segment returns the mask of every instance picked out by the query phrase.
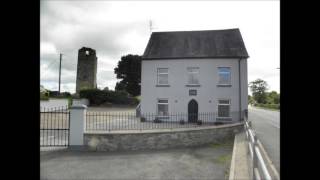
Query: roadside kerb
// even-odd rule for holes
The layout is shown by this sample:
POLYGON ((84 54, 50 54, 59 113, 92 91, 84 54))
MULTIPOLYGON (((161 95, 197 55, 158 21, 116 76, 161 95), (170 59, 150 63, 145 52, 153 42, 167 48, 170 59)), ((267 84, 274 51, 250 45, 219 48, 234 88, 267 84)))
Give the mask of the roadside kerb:
POLYGON ((250 173, 249 170, 250 169, 249 164, 250 158, 249 160, 248 152, 248 148, 244 132, 242 132, 235 135, 233 150, 231 163, 230 167, 229 180, 236 180, 251 179, 250 173))

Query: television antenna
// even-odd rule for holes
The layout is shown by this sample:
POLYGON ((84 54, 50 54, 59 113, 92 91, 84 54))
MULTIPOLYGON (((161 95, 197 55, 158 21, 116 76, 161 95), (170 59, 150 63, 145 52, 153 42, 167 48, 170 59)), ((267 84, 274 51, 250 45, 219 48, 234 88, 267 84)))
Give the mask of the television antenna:
POLYGON ((152 20, 149 20, 149 23, 150 35, 154 29, 158 29, 154 27, 153 24, 152 20))

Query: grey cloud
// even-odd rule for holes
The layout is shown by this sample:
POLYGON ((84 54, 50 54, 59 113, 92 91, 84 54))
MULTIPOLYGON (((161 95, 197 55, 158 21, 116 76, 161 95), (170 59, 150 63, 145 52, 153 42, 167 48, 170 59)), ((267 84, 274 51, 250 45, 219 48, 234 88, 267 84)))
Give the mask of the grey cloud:
MULTIPOLYGON (((77 54, 79 49, 84 46, 95 49, 98 57, 98 72, 97 77, 98 83, 105 84, 116 80, 113 69, 122 56, 130 53, 130 42, 124 42, 120 39, 128 33, 135 31, 139 35, 143 36, 146 30, 147 23, 143 21, 138 21, 130 23, 108 22, 101 23, 85 22, 82 19, 83 16, 94 18, 91 10, 99 8, 99 4, 80 2, 82 3, 68 2, 56 2, 41 1, 41 29, 40 34, 41 42, 46 42, 54 45, 57 51, 57 54, 41 54, 41 65, 48 65, 54 63, 47 69, 41 69, 41 83, 53 87, 53 84, 57 82, 58 77, 59 53, 63 53, 62 62, 62 84, 73 83, 75 87, 76 76, 77 54)), ((103 6, 104 10, 108 10, 108 6, 103 6)), ((110 19, 115 17, 105 17, 110 19)))
MULTIPOLYGON (((41 81, 46 83, 53 82, 57 82, 58 84, 58 76, 59 78, 58 73, 59 73, 58 68, 56 71, 52 71, 48 74, 46 75, 48 76, 41 76, 41 81)), ((72 73, 68 73, 67 71, 62 71, 61 74, 61 82, 64 83, 75 83, 76 77, 76 76, 72 71, 68 71, 72 73)))

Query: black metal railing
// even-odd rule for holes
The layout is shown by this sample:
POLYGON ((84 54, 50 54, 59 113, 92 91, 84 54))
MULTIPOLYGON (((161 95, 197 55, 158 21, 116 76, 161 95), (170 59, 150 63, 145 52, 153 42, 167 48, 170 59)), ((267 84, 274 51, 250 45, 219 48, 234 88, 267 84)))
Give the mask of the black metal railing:
POLYGON ((65 107, 46 108, 42 107, 40 109, 40 146, 68 146, 69 144, 69 140, 70 134, 69 136, 70 124, 70 112, 68 107, 67 106, 65 107))
POLYGON ((196 127, 211 126, 222 125, 220 124, 239 122, 240 116, 240 112, 230 112, 228 117, 218 117, 218 114, 215 112, 205 112, 192 114, 190 113, 174 113, 163 116, 151 113, 141 113, 138 118, 135 112, 99 112, 87 111, 86 116, 86 123, 85 125, 86 131, 108 131, 131 130, 137 130, 160 129, 190 128, 196 127))

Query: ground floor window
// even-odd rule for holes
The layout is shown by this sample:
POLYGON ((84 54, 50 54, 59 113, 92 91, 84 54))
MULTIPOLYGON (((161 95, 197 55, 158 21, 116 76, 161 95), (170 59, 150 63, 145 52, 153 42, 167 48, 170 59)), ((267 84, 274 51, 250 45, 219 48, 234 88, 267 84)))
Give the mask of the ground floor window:
POLYGON ((169 104, 168 103, 168 99, 158 99, 157 104, 157 115, 160 116, 168 116, 169 114, 168 110, 169 108, 168 109, 169 104))
POLYGON ((230 100, 228 99, 219 99, 218 102, 218 117, 221 118, 221 117, 224 118, 229 118, 230 116, 230 100))

